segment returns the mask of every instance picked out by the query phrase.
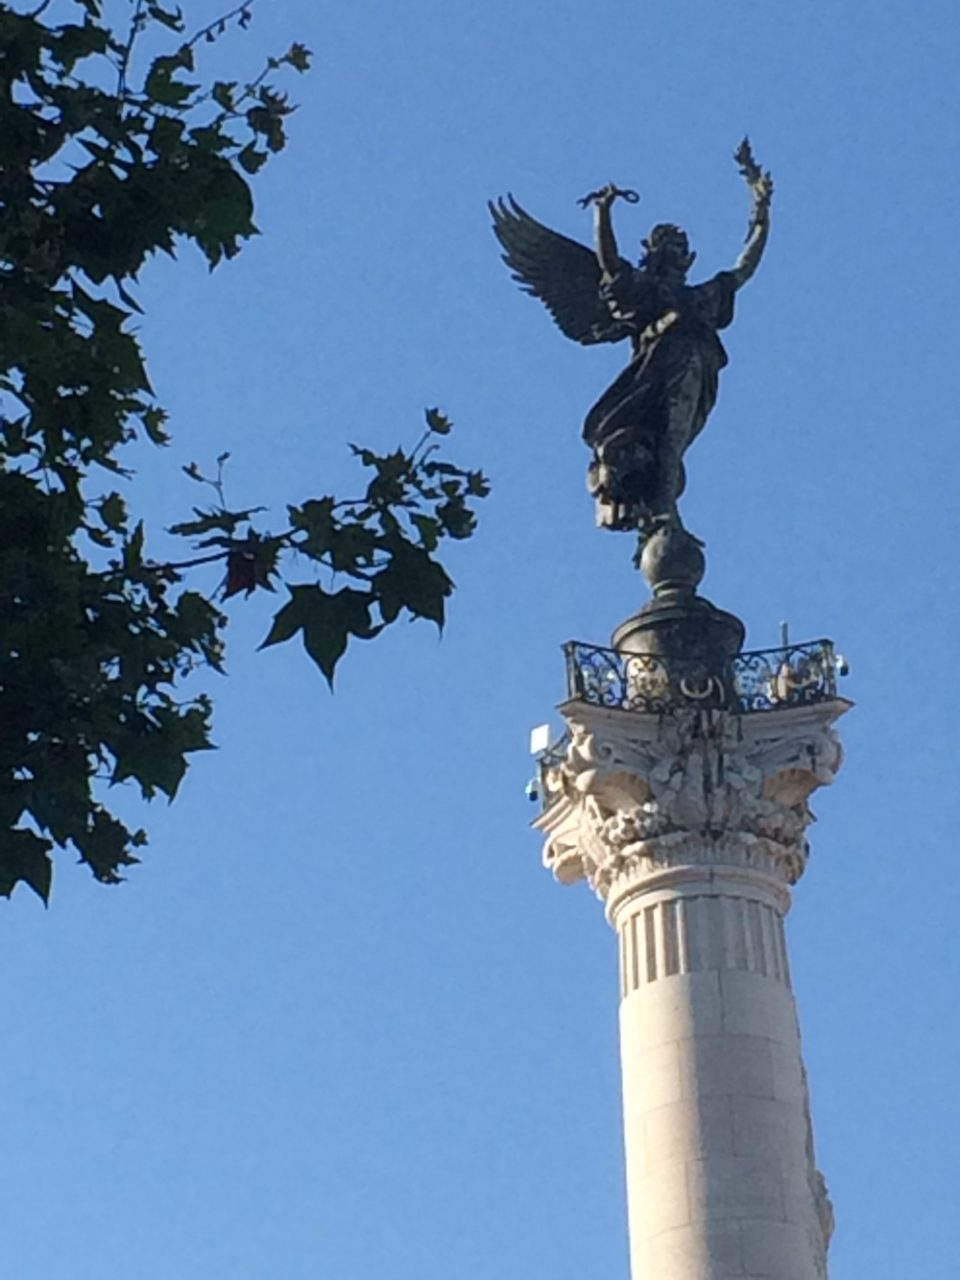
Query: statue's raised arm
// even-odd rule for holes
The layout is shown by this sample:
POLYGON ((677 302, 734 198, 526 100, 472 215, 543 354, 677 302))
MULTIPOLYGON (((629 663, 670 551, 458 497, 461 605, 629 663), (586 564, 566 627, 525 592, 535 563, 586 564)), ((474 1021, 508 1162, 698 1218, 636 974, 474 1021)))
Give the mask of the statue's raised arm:
POLYGON ((621 197, 630 203, 639 203, 639 193, 630 189, 621 189, 613 183, 609 183, 604 187, 589 193, 577 202, 584 209, 592 204, 594 209, 594 228, 595 252, 604 279, 609 280, 616 276, 624 265, 618 249, 612 225, 611 208, 616 199, 621 197))
POLYGON ((769 171, 763 172, 754 159, 749 140, 745 136, 734 156, 751 193, 752 204, 745 245, 733 269, 737 289, 746 283, 755 272, 761 260, 769 232, 770 220, 769 211, 773 193, 773 181, 769 171))

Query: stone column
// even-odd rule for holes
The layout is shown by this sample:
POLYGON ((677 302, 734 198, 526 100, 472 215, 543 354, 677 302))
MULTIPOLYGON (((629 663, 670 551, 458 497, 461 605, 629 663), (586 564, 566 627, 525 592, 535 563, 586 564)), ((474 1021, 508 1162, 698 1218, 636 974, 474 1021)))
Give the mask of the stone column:
POLYGON ((632 1280, 824 1280, 833 1215, 823 1178, 816 1168, 808 1097, 783 928, 791 890, 807 863, 808 795, 831 781, 842 756, 831 724, 849 705, 840 699, 744 714, 689 709, 662 716, 571 701, 561 707, 571 735, 564 759, 544 769, 545 811, 536 824, 546 837, 544 862, 564 884, 585 878, 601 899, 619 940, 623 1095, 632 1280))

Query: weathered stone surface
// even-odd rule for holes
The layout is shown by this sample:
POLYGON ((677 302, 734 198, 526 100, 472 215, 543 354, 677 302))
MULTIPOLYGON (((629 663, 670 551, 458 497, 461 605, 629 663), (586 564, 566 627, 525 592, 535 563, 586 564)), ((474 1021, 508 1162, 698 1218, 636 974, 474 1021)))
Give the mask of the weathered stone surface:
POLYGON ((572 735, 566 758, 544 781, 553 803, 534 825, 545 834, 544 862, 564 884, 584 877, 612 911, 624 895, 668 884, 687 893, 716 892, 721 867, 733 895, 767 901, 783 914, 787 901, 786 889, 800 878, 807 862, 806 828, 812 818, 807 799, 814 790, 831 782, 843 756, 831 722, 848 707, 841 700, 741 717, 726 711, 689 711, 661 717, 571 701, 561 708, 572 735))

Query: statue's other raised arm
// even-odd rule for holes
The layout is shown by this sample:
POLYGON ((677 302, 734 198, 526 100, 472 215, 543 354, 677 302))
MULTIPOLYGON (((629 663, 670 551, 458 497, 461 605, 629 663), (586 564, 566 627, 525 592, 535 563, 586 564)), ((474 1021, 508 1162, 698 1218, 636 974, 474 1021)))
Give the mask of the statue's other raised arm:
POLYGON ((762 171, 755 162, 748 138, 744 138, 734 156, 751 192, 752 204, 745 245, 733 269, 736 287, 739 288, 751 278, 759 265, 769 233, 770 217, 769 213, 773 190, 773 182, 770 173, 762 171))

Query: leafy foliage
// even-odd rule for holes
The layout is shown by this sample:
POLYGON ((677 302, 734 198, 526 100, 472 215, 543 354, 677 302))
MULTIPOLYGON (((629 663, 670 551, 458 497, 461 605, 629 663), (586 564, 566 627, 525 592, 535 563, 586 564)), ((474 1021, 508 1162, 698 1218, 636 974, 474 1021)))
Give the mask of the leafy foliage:
POLYGON ((452 583, 434 554, 443 539, 470 537, 476 520, 469 501, 487 494, 486 479, 435 456, 451 422, 433 408, 417 446, 383 455, 353 446, 368 479, 359 498, 318 497, 292 505, 279 533, 260 527, 262 509, 229 510, 223 497, 223 454, 213 480, 192 463, 186 473, 216 497, 172 528, 199 553, 179 564, 156 562, 146 554, 147 531, 128 511, 121 447, 136 437, 167 444, 166 415, 156 399, 132 322, 141 309, 133 292, 142 264, 158 250, 173 256, 182 240, 197 246, 213 269, 257 232, 249 178, 285 146, 290 100, 272 81, 276 73, 309 69, 310 51, 296 43, 249 81, 204 81, 199 66, 204 45, 251 21, 252 0, 188 36, 182 13, 155 0, 134 0, 128 26, 121 31, 104 17, 102 0, 57 0, 68 21, 52 22, 49 0, 27 13, 0 2, 0 894, 23 882, 48 899, 53 848, 72 848, 100 882, 115 883, 147 837, 110 812, 103 799, 107 785, 133 781, 145 798, 176 795, 191 753, 210 747, 211 703, 205 695, 183 696, 182 683, 197 667, 221 668, 225 617, 219 603, 184 580, 200 564, 223 562, 222 601, 283 585, 288 593, 263 643, 266 648, 297 637, 329 682, 351 639, 370 639, 404 614, 442 624, 452 583))

